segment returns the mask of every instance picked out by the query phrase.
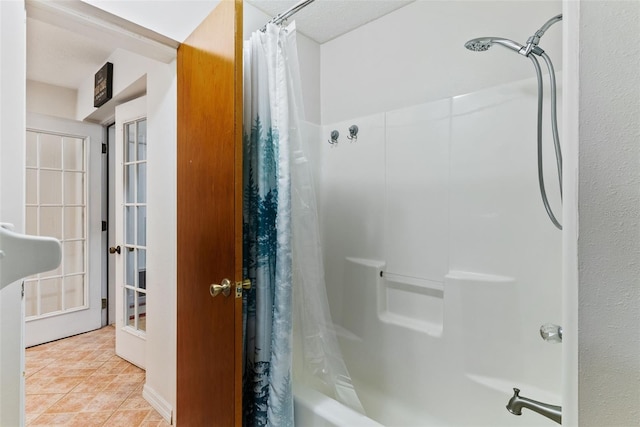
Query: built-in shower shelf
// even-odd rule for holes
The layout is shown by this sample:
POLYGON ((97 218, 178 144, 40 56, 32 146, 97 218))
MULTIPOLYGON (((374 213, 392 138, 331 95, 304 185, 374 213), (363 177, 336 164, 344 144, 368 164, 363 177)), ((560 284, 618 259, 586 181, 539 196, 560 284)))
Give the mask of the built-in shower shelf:
POLYGON ((450 270, 446 276, 446 280, 455 280, 468 282, 483 283, 481 282, 490 283, 514 283, 515 279, 512 277, 500 275, 489 274, 466 271, 456 270, 450 270))
POLYGON ((435 337, 441 336, 443 328, 444 300, 444 288, 443 283, 425 279, 406 276, 388 272, 384 272, 378 286, 378 318, 383 322, 419 331, 435 337))

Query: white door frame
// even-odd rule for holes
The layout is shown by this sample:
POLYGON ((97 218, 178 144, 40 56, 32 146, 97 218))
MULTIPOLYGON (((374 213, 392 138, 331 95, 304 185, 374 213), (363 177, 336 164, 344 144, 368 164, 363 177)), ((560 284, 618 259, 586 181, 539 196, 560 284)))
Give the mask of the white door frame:
MULTIPOLYGON (((115 210, 115 184, 114 179, 116 171, 115 162, 116 133, 115 117, 112 125, 107 126, 106 137, 107 141, 108 173, 107 191, 108 207, 107 219, 108 225, 108 238, 107 247, 117 246, 115 210)), ((115 291, 116 287, 115 278, 116 271, 115 266, 115 258, 109 255, 108 250, 106 250, 108 262, 107 265, 107 312, 108 324, 115 324, 116 315, 115 310, 115 291)))
MULTIPOLYGON (((25 155, 24 151, 26 98, 26 17, 24 0, 0 1, 0 107, 0 221, 13 223, 17 232, 24 232, 24 179, 25 155)), ((46 0, 31 0, 26 6, 29 16, 76 32, 92 38, 117 40, 122 43, 122 48, 168 64, 175 59, 177 42, 114 15, 107 14, 103 11, 84 2, 54 2, 46 0)), ((0 425, 24 425, 24 347, 23 343, 24 329, 24 313, 20 282, 16 282, 0 291, 0 379, 0 425)))
MULTIPOLYGON (((23 1, 0 1, 0 91, 0 221, 14 224, 16 232, 24 232, 24 175, 25 159, 24 144, 25 140, 26 76, 26 19, 23 1)), ((18 281, 0 290, 0 425, 24 425, 24 382, 23 317, 24 313, 20 282, 18 281)))

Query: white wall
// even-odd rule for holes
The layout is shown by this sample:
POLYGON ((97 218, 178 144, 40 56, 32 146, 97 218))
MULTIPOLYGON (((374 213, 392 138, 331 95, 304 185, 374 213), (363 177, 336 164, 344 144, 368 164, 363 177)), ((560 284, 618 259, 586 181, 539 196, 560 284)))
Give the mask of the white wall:
POLYGON ((580 18, 579 181, 579 235, 578 246, 579 268, 579 421, 581 426, 623 426, 638 425, 640 417, 640 164, 640 49, 636 38, 640 33, 640 3, 636 1, 581 1, 580 18))
POLYGON ((184 0, 180 1, 152 0, 139 1, 107 0, 82 0, 87 3, 173 39, 180 42, 184 41, 202 21, 215 7, 220 0, 184 0))
MULTIPOLYGON (((106 62, 110 62, 114 65, 113 88, 113 98, 117 98, 120 93, 124 91, 137 80, 146 75, 148 71, 160 65, 160 62, 130 52, 123 49, 117 49, 107 58, 106 62)), ((77 102, 76 119, 80 121, 84 120, 98 109, 93 106, 94 80, 94 76, 91 75, 86 77, 80 86, 77 91, 77 102)))
POLYGON ((76 112, 77 90, 73 89, 56 86, 31 80, 27 80, 26 85, 26 109, 30 112, 70 119, 76 119, 76 112))
POLYGON ((169 64, 161 64, 150 70, 147 75, 148 125, 148 185, 147 242, 148 246, 147 265, 147 279, 149 287, 154 287, 147 297, 147 370, 145 392, 147 399, 159 399, 155 408, 169 410, 176 407, 177 361, 177 313, 176 309, 177 287, 177 264, 176 251, 166 249, 177 247, 177 168, 176 164, 177 150, 177 96, 176 61, 169 64))
MULTIPOLYGON (((108 59, 114 66, 114 98, 142 77, 146 75, 148 151, 147 189, 148 193, 147 206, 147 280, 149 291, 147 299, 146 366, 146 381, 144 395, 167 419, 176 405, 176 294, 177 278, 175 249, 177 234, 176 211, 176 160, 177 96, 176 61, 166 64, 118 49, 108 59)), ((89 76, 78 91, 77 114, 82 119, 95 111, 93 104, 93 76, 89 76)))
MULTIPOLYGON (((464 48, 464 43, 471 38, 486 36, 501 36, 522 43, 548 19, 561 12, 561 1, 417 1, 384 17, 322 45, 322 123, 324 124, 458 95, 533 76, 534 71, 530 60, 498 45, 484 53, 470 52, 464 48)), ((560 25, 556 24, 545 35, 540 45, 546 49, 558 69, 561 65, 562 51, 560 25)))
MULTIPOLYGON (((0 205, 0 221, 14 223, 16 232, 24 232, 24 217, 25 107, 26 51, 26 18, 23 1, 1 1, 0 6, 0 205)), ((22 339, 24 324, 20 282, 16 282, 4 288, 0 293, 0 425, 12 426, 21 425, 24 421, 24 379, 22 373, 24 366, 24 349, 22 339)))

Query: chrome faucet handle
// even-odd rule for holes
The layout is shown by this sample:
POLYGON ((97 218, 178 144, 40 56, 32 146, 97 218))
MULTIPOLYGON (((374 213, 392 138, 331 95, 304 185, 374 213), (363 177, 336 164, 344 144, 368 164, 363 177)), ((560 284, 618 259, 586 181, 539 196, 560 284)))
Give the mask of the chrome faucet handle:
POLYGON ((556 343, 561 343, 562 341, 563 330, 562 327, 557 325, 548 323, 549 324, 543 324, 540 328, 540 334, 543 340, 547 342, 556 343))

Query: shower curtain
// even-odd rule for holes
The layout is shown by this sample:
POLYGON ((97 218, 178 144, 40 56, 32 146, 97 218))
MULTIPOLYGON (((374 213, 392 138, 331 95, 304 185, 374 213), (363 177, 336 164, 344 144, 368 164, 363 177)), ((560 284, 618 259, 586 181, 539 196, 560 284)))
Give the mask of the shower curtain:
POLYGON ((248 426, 293 426, 293 407, 291 381, 291 309, 292 303, 291 196, 289 164, 289 104, 283 53, 279 41, 282 37, 280 27, 270 25, 265 33, 256 32, 244 46, 244 103, 243 180, 244 184, 243 227, 244 274, 254 284, 244 297, 244 324, 243 425, 248 426))
POLYGON ((363 411, 342 358, 328 308, 315 197, 309 163, 305 157, 299 125, 304 116, 301 98, 301 86, 298 66, 295 23, 285 28, 269 23, 264 32, 256 31, 244 45, 243 226, 244 275, 254 284, 244 296, 243 426, 293 426, 292 367, 293 319, 295 313, 296 347, 301 356, 299 375, 301 379, 357 410, 363 411))

